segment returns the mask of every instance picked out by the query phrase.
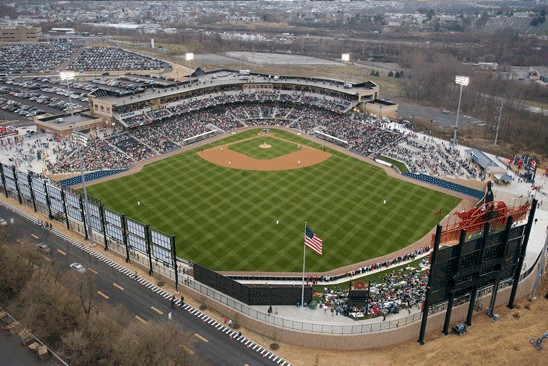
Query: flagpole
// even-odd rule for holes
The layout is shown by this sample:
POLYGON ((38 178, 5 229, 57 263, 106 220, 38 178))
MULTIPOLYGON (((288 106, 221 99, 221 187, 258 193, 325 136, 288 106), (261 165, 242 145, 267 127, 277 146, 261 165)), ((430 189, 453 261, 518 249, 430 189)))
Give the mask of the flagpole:
POLYGON ((303 265, 302 280, 301 307, 304 307, 304 294, 305 266, 306 251, 306 247, 304 244, 304 239, 306 235, 306 221, 305 224, 304 228, 303 245, 303 265))

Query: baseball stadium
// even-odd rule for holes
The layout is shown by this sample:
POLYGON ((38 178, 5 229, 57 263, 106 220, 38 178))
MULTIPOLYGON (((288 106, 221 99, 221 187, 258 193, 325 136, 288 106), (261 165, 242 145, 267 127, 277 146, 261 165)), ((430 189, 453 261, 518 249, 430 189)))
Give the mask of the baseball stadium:
POLYGON ((185 108, 189 108, 193 126, 181 125, 180 129, 189 131, 182 149, 175 150, 176 154, 137 168, 131 167, 123 178, 102 178, 108 182, 94 183, 88 192, 109 208, 176 236, 177 255, 218 271, 300 272, 302 264, 302 240, 305 221, 324 239, 324 256, 309 256, 307 268, 312 272, 326 272, 390 254, 417 242, 428 234, 439 219, 434 213, 440 210, 449 213, 463 198, 402 179, 371 163, 371 156, 399 142, 402 133, 372 126, 366 131, 357 131, 351 142, 341 139, 341 130, 360 128, 363 122, 347 117, 358 111, 369 111, 368 103, 374 105, 378 87, 370 82, 353 84, 327 80, 253 74, 242 71, 221 70, 195 77, 194 86, 178 86, 122 97, 101 89, 94 91, 90 99, 90 109, 98 113, 110 111, 112 121, 123 126, 140 141, 149 133, 141 130, 154 128, 154 115, 163 114, 161 121, 166 127, 181 120, 185 108))
MULTIPOLYGON (((135 71, 97 80, 87 97, 88 109, 83 113, 44 118, 36 122, 37 129, 57 139, 56 159, 44 159, 43 176, 0 164, 1 184, 7 198, 16 200, 82 236, 148 271, 148 275, 164 276, 211 308, 227 313, 252 329, 264 327, 262 334, 284 334, 287 342, 313 348, 358 349, 396 343, 413 338, 420 330, 419 343, 424 343, 428 314, 435 314, 429 329, 442 326, 441 311, 447 311, 442 331, 447 334, 453 306, 457 317, 471 326, 472 313, 479 310, 479 299, 492 294, 490 309, 508 299, 509 306, 527 290, 516 290, 522 279, 532 283, 534 265, 522 270, 537 201, 529 197, 513 197, 512 206, 494 199, 490 179, 502 182, 506 177, 498 172, 488 175, 483 167, 495 162, 477 150, 468 150, 417 133, 408 124, 397 122, 398 104, 379 98, 379 86, 370 81, 354 83, 346 80, 262 74, 244 70, 221 69, 208 72, 196 68, 184 81, 135 71), (360 345, 348 343, 345 337, 332 338, 332 334, 360 337, 360 345), (285 316, 271 317, 272 305, 284 307, 285 316), (293 307, 325 310, 294 315, 293 307), (373 332, 390 331, 389 340, 374 336, 373 332), (318 318, 329 310, 340 319, 318 318), (307 245, 307 237, 320 242, 320 248, 307 245), (302 332, 316 333, 313 339, 300 336, 302 332)), ((72 88, 89 88, 85 81, 71 81, 72 88)))

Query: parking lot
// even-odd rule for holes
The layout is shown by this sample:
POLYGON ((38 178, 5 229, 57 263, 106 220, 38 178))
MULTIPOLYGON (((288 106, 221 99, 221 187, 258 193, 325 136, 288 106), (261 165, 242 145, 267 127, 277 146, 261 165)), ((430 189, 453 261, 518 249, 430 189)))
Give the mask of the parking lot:
POLYGON ((1 119, 13 121, 18 120, 27 119, 44 114, 54 115, 69 111, 83 108, 87 108, 88 103, 87 98, 87 94, 93 88, 86 89, 86 85, 77 85, 80 83, 73 83, 69 94, 66 85, 61 85, 59 79, 43 78, 20 78, 0 77, 0 114, 1 119))
POLYGON ((87 94, 99 87, 118 93, 137 91, 141 89, 160 87, 164 88, 177 83, 160 76, 152 76, 129 73, 115 78, 107 76, 94 79, 89 81, 71 80, 68 86, 66 81, 62 81, 57 77, 0 77, 0 120, 17 121, 29 121, 34 117, 46 114, 51 115, 56 115, 88 108, 88 101, 87 94))

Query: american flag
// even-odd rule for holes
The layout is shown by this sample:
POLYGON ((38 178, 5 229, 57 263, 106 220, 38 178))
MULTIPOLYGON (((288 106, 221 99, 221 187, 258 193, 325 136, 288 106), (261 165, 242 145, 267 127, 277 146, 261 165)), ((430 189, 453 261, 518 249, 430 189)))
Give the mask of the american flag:
POLYGON ((306 246, 315 251, 317 254, 322 255, 322 245, 323 239, 322 239, 318 236, 306 225, 305 229, 304 244, 306 246))

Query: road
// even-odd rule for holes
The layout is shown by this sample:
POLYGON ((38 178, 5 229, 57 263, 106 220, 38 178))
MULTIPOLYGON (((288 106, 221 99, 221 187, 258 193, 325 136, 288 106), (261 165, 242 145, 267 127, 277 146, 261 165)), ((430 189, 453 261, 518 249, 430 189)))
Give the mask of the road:
POLYGON ((175 309, 171 309, 170 294, 141 278, 134 279, 132 272, 98 253, 92 251, 86 246, 77 245, 64 239, 0 205, 0 217, 11 223, 7 226, 14 237, 13 245, 30 245, 34 246, 38 243, 47 243, 53 252, 48 257, 57 266, 64 269, 73 276, 79 274, 68 266, 72 263, 77 262, 85 266, 87 271, 93 273, 96 277, 97 296, 96 301, 106 301, 115 306, 120 304, 130 313, 135 315, 135 321, 146 323, 151 320, 168 320, 168 313, 171 312, 173 317, 172 321, 180 325, 181 329, 194 334, 196 342, 186 352, 199 354, 209 365, 288 365, 290 363, 242 336, 238 338, 238 333, 190 306, 177 301, 175 309))
MULTIPOLYGON (((444 127, 450 127, 454 126, 456 119, 456 114, 451 112, 447 113, 443 113, 440 109, 415 105, 410 105, 401 103, 399 107, 398 113, 400 117, 407 119, 412 122, 413 116, 422 118, 427 120, 431 120, 442 125, 444 127)), ((475 124, 481 126, 483 122, 475 118, 461 114, 459 116, 459 125, 475 124)))

